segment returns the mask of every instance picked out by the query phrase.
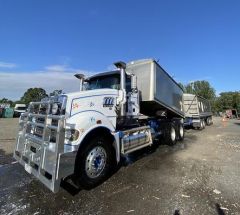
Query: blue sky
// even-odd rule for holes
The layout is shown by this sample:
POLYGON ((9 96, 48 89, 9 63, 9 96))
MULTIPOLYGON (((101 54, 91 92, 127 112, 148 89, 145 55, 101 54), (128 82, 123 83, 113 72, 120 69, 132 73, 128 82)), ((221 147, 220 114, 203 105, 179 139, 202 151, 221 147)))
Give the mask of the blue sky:
POLYGON ((7 97, 14 100, 19 98, 27 88, 38 86, 50 91, 56 88, 63 88, 66 92, 78 89, 78 82, 71 76, 77 72, 84 72, 88 74, 108 70, 113 62, 120 60, 127 61, 144 58, 153 58, 158 59, 160 64, 178 81, 185 83, 196 80, 207 80, 211 83, 218 93, 224 91, 234 91, 239 90, 240 46, 240 1, 234 0, 202 0, 196 1, 190 0, 150 1, 142 1, 124 0, 120 1, 94 0, 90 1, 84 0, 43 0, 39 1, 25 0, 0 0, 0 97, 7 97))

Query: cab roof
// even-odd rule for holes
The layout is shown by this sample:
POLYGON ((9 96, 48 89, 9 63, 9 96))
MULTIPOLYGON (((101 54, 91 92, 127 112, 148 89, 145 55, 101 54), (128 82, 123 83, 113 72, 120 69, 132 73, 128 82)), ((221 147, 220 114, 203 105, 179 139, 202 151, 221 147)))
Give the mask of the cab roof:
POLYGON ((120 75, 120 71, 118 70, 114 70, 116 71, 112 71, 100 73, 96 74, 85 79, 85 81, 89 81, 89 80, 104 76, 108 76, 118 74, 120 75))

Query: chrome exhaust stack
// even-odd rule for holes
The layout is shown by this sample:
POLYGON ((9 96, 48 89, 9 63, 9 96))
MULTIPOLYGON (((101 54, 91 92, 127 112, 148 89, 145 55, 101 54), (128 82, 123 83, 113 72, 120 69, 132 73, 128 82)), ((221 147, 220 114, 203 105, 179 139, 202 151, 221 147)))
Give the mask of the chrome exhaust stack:
POLYGON ((126 63, 125 63, 121 61, 114 63, 115 66, 119 69, 120 69, 120 90, 122 91, 123 95, 122 94, 121 109, 121 116, 125 116, 126 114, 126 106, 125 108, 126 100, 126 63))
POLYGON ((85 78, 84 74, 75 74, 74 76, 78 79, 80 80, 80 91, 84 90, 83 89, 83 85, 84 79, 85 78))

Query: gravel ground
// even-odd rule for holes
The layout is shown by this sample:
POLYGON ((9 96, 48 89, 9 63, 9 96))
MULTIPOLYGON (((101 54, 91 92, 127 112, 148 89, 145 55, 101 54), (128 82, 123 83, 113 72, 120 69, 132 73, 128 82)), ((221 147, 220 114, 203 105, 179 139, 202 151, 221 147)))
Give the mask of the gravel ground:
POLYGON ((230 120, 226 122, 222 122, 220 118, 214 118, 214 124, 202 131, 194 130, 187 130, 184 142, 178 144, 173 147, 161 145, 156 150, 148 149, 143 150, 128 157, 128 162, 124 165, 109 179, 104 183, 91 191, 79 190, 61 189, 59 193, 55 194, 52 193, 33 177, 29 175, 24 171, 23 167, 16 163, 12 157, 12 152, 14 147, 17 128, 17 119, 0 119, 0 214, 111 214, 225 214, 240 214, 240 186, 239 182, 240 174, 240 161, 239 157, 240 147, 240 120, 230 120))

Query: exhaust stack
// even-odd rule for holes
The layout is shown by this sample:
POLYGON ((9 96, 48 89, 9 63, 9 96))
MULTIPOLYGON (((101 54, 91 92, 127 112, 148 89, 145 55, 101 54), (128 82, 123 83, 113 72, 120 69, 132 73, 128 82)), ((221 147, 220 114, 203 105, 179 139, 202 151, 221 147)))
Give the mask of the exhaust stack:
POLYGON ((78 79, 80 80, 80 91, 84 90, 83 89, 83 87, 84 77, 85 77, 84 74, 75 74, 74 76, 78 79))
POLYGON ((120 69, 120 88, 123 94, 122 96, 121 107, 121 116, 125 116, 126 114, 126 106, 125 108, 126 100, 126 70, 125 72, 126 68, 126 63, 125 63, 121 61, 114 63, 115 66, 119 69, 120 69))

